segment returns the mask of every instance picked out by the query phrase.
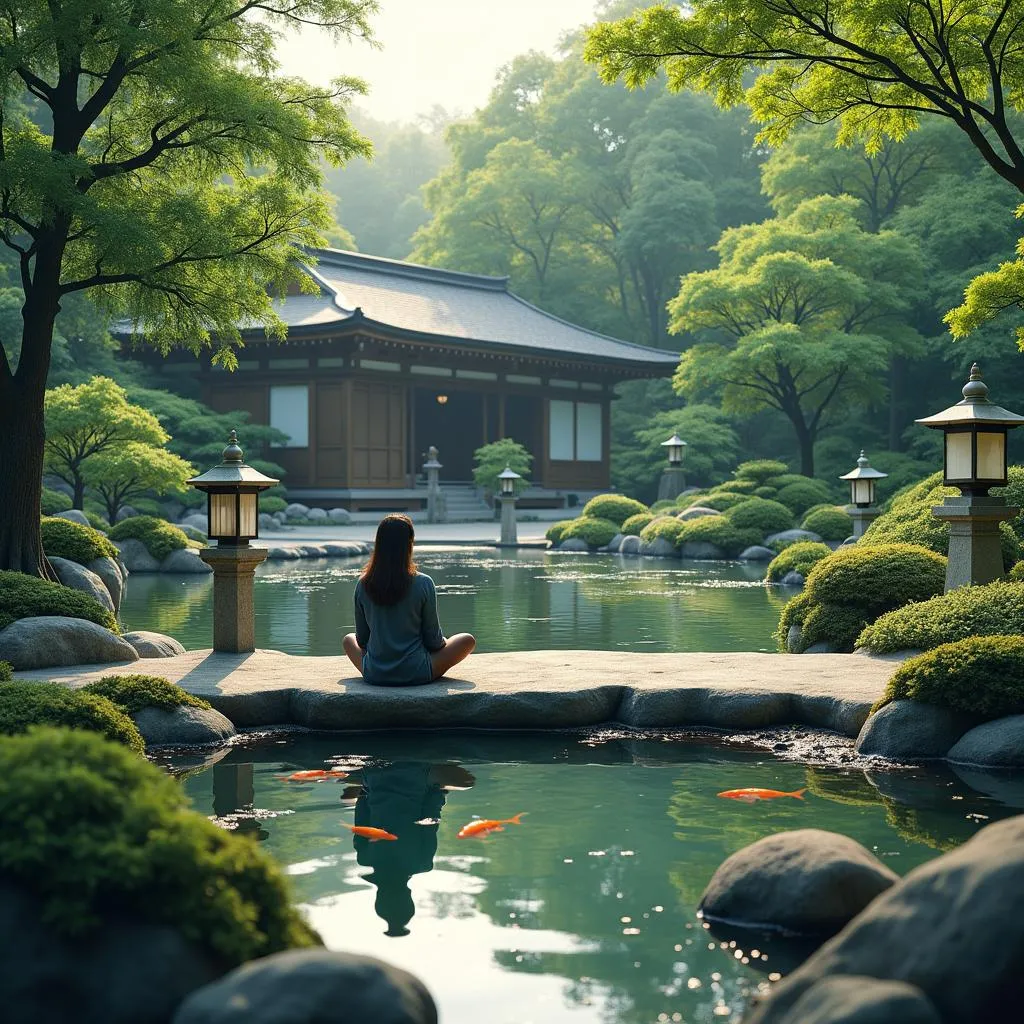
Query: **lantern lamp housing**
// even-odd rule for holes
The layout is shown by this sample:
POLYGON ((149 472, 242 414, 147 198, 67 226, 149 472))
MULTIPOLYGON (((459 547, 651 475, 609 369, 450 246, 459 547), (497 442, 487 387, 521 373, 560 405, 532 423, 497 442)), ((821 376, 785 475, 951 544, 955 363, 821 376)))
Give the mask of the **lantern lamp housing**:
POLYGON ((856 469, 838 478, 850 482, 851 496, 851 502, 855 507, 866 508, 872 506, 875 500, 875 490, 877 481, 885 478, 889 475, 871 467, 863 449, 858 459, 856 469))
POLYGON ((208 525, 207 534, 210 540, 216 540, 219 546, 243 546, 258 537, 258 493, 277 484, 278 480, 266 476, 244 463, 244 453, 239 445, 236 431, 232 430, 220 464, 200 476, 189 479, 187 483, 206 493, 208 498, 207 511, 208 525))
POLYGON ((1007 431, 1024 424, 1024 418, 997 405, 988 398, 988 387, 982 382, 979 366, 975 363, 972 367, 969 380, 962 390, 963 400, 935 415, 916 420, 919 424, 944 431, 944 485, 959 488, 964 495, 986 496, 991 488, 1007 484, 1007 431))
POLYGON ((511 497, 515 495, 516 481, 522 479, 521 475, 511 470, 510 466, 506 466, 505 470, 497 476, 500 483, 501 495, 504 497, 511 497))
POLYGON ((677 434, 673 434, 668 440, 661 443, 661 447, 666 447, 670 467, 677 467, 681 465, 683 461, 684 452, 687 442, 683 441, 677 434))

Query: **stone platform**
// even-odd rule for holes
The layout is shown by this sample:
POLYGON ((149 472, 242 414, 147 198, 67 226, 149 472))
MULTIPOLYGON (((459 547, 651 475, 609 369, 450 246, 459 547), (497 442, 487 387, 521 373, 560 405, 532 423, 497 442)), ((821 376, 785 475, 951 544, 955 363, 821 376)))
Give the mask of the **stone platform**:
POLYGON ((164 676, 205 699, 240 727, 300 726, 328 730, 454 729, 559 729, 614 724, 643 728, 709 727, 727 729, 753 729, 795 724, 830 729, 854 738, 900 660, 852 655, 793 655, 742 653, 645 654, 590 651, 545 651, 474 655, 447 679, 430 685, 398 688, 372 687, 355 677, 345 657, 300 657, 267 650, 229 656, 206 650, 128 664, 17 672, 17 678, 55 680, 77 687, 108 673, 148 673, 164 676))

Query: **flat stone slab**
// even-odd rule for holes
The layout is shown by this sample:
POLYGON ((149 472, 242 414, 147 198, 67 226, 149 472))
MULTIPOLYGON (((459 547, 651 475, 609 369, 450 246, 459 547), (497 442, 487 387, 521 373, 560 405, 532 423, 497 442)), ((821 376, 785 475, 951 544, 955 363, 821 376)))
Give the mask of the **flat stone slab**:
MULTIPOLYGON (((753 653, 644 654, 597 651, 545 651, 475 655, 439 683, 410 687, 375 687, 355 677, 346 657, 301 657, 268 650, 236 655, 201 650, 160 660, 157 673, 204 698, 239 727, 294 725, 327 730, 447 728, 559 729, 616 723, 641 728, 712 727, 726 729, 754 729, 793 724, 831 729, 854 738, 899 665, 896 660, 846 655, 789 655, 753 653)), ((54 680, 79 687, 105 674, 138 671, 137 666, 113 665, 20 672, 17 678, 54 680)))

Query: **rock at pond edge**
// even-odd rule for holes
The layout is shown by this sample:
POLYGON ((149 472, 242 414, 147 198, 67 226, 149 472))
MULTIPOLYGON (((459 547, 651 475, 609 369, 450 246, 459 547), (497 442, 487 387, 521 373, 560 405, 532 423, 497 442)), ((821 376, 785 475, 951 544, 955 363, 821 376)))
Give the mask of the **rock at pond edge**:
POLYGON ((53 568, 61 584, 85 594, 112 613, 116 612, 114 601, 104 581, 97 573, 74 561, 58 557, 50 556, 48 560, 53 568))
POLYGON ((17 620, 0 631, 0 660, 6 660, 17 670, 138 661, 138 655, 132 646, 119 636, 100 625, 84 619, 64 616, 36 616, 17 620))
POLYGON ((216 710, 193 707, 188 705, 169 710, 152 707, 142 709, 131 716, 147 746, 197 746, 224 742, 236 734, 235 727, 228 718, 216 710))
POLYGON ((949 750, 946 756, 950 761, 960 764, 994 768, 1024 768, 1024 715, 1014 715, 1000 718, 979 725, 963 734, 949 750))
POLYGON ((824 978, 809 988, 793 1007, 790 1018, 794 1024, 899 1024, 943 1024, 935 1008, 921 989, 902 981, 881 980, 862 976, 824 978))
POLYGON ((122 638, 135 649, 140 659, 163 658, 184 654, 186 650, 181 643, 172 637, 152 631, 133 631, 122 634, 122 638))
POLYGON ((896 761, 909 761, 944 758, 955 743, 979 722, 978 716, 911 700, 896 700, 882 707, 867 719, 856 741, 855 752, 864 756, 879 756, 896 761))

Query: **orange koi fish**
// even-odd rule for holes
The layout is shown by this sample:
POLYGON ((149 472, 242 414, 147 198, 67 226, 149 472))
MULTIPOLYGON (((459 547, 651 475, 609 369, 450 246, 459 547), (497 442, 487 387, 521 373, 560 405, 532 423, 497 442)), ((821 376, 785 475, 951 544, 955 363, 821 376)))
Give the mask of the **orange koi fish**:
POLYGON ((521 824, 521 817, 527 812, 521 812, 508 819, 499 820, 485 819, 476 819, 465 825, 457 834, 457 838, 462 839, 485 835, 493 831, 499 832, 504 830, 502 826, 508 824, 521 824))
POLYGON ((803 800, 803 794, 808 790, 804 788, 791 792, 759 788, 741 788, 718 793, 717 796, 723 798, 737 800, 747 803, 753 803, 759 801, 787 797, 803 800))
POLYGON ((281 777, 284 781, 297 782, 306 782, 323 781, 329 779, 344 779, 348 777, 348 773, 340 771, 316 769, 318 770, 308 770, 296 772, 286 777, 281 777))
POLYGON ((357 826, 342 822, 341 824, 357 835, 368 839, 372 842, 384 840, 398 840, 397 836, 382 829, 368 826, 357 826))

